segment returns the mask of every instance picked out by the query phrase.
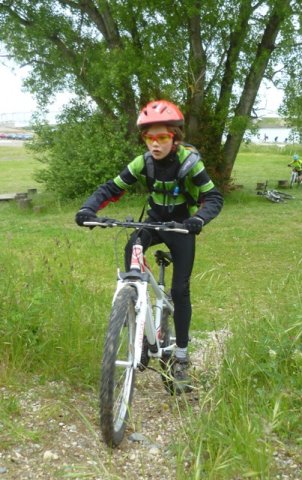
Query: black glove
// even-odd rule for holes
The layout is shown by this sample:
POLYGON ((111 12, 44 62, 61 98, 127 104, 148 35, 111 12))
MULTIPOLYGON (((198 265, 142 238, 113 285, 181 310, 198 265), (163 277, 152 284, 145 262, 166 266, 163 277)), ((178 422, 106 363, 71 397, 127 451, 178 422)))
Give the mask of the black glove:
POLYGON ((94 211, 88 208, 83 208, 77 212, 75 218, 76 223, 80 226, 84 226, 84 222, 90 221, 94 221, 98 218, 97 217, 94 211))
POLYGON ((200 233, 202 229, 204 222, 202 219, 196 216, 194 216, 184 220, 183 224, 184 228, 188 230, 190 234, 196 234, 196 235, 200 233))

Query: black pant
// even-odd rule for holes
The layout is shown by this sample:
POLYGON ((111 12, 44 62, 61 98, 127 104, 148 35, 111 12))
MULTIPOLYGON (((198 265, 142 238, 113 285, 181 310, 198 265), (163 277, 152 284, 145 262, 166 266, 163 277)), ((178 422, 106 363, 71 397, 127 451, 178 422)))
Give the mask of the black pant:
MULTIPOLYGON (((192 272, 195 254, 195 236, 190 234, 185 234, 169 232, 159 232, 145 229, 139 233, 144 252, 151 246, 163 243, 167 246, 171 253, 173 261, 173 270, 171 294, 174 304, 174 320, 176 336, 176 343, 178 347, 183 348, 187 347, 189 336, 189 330, 192 312, 190 297, 190 277, 192 272)), ((137 233, 135 231, 131 236, 125 248, 125 262, 126 272, 130 267, 132 248, 134 242, 137 237, 137 233)))

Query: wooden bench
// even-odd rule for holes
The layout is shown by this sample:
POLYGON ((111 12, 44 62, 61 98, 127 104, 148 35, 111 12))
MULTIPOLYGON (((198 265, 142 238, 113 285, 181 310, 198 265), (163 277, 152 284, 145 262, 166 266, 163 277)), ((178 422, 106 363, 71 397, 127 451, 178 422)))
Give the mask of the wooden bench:
POLYGON ((0 194, 0 201, 7 201, 14 200, 16 196, 16 193, 7 193, 5 194, 0 194))
POLYGON ((14 200, 19 204, 21 203, 22 205, 26 203, 29 204, 31 201, 32 194, 33 195, 37 193, 37 189, 32 188, 27 190, 27 192, 17 193, 10 193, 0 194, 0 201, 10 201, 14 200))

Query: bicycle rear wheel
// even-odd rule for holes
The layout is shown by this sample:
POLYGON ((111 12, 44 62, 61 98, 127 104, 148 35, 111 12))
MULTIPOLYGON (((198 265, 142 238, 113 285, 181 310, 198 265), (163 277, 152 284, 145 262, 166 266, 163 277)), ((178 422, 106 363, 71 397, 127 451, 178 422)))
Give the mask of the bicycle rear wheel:
POLYGON ((107 334, 104 347, 102 364, 101 369, 100 394, 100 419, 102 435, 107 445, 113 447, 119 445, 123 439, 129 413, 132 397, 135 373, 133 364, 134 358, 134 343, 136 326, 135 319, 135 313, 136 291, 134 287, 127 285, 121 289, 116 298, 112 308, 107 334))
POLYGON ((282 199, 287 200, 285 199, 289 200, 294 199, 294 196, 290 194, 282 192, 276 191, 277 192, 273 192, 275 193, 281 197, 282 199))

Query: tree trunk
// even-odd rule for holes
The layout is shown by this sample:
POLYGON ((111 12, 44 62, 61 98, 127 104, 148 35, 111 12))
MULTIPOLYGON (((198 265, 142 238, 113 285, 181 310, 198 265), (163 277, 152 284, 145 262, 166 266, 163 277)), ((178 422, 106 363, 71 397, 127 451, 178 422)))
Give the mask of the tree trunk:
POLYGON ((215 118, 213 122, 215 124, 216 134, 215 142, 222 143, 224 130, 227 121, 234 84, 241 50, 247 34, 249 26, 249 21, 253 11, 251 0, 247 1, 247 0, 241 3, 236 26, 230 34, 229 48, 228 49, 224 69, 224 74, 222 79, 219 97, 215 111, 215 118))
POLYGON ((220 172, 218 164, 216 173, 221 183, 226 185, 230 182, 233 166, 241 144, 243 136, 249 122, 252 109, 263 77, 271 55, 275 47, 275 41, 280 29, 282 22, 286 17, 290 2, 289 0, 279 0, 276 4, 269 18, 260 44, 259 45, 255 58, 245 82, 245 84, 231 124, 223 150, 223 164, 220 172))

